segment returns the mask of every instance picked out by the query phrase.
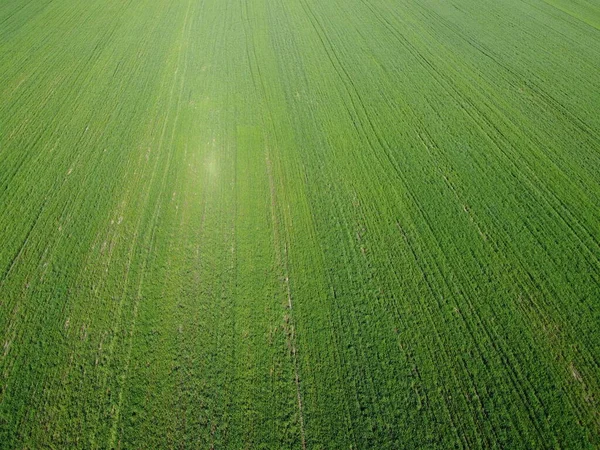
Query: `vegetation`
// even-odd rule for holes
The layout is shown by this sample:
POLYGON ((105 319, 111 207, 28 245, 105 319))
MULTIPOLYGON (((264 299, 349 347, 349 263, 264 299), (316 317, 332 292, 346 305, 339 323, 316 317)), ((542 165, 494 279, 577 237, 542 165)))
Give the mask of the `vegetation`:
POLYGON ((6 448, 535 448, 592 448, 600 446, 600 56, 600 4, 585 0, 291 0, 53 0, 4 0, 0 6, 0 448, 6 448))

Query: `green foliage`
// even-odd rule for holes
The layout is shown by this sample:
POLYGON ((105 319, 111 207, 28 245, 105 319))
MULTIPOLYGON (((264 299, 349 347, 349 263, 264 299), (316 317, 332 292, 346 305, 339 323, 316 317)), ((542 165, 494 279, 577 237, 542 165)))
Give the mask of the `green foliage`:
POLYGON ((0 7, 0 448, 392 448, 591 448, 600 446, 600 175, 600 6, 585 1, 271 0, 94 0, 7 0, 0 7))

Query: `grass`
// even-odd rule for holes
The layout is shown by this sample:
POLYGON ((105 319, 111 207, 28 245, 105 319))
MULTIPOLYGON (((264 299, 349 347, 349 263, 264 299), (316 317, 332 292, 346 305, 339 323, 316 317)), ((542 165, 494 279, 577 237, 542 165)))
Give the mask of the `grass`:
POLYGON ((600 445, 600 201, 600 5, 584 0, 431 1, 427 0, 184 0, 8 1, 0 5, 0 448, 42 448, 594 448, 600 445))

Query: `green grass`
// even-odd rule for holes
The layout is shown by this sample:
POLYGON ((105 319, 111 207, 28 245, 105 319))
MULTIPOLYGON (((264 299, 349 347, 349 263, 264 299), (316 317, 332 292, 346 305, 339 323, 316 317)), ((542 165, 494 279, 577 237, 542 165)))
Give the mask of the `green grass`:
POLYGON ((600 6, 596 0, 321 0, 92 0, 6 0, 0 8, 0 448, 545 448, 594 448, 600 445, 600 6))

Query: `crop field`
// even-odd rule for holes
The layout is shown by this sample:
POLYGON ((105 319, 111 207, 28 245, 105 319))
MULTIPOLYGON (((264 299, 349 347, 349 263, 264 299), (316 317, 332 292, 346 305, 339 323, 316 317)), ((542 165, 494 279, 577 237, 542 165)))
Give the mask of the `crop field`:
POLYGON ((0 448, 101 448, 134 449, 187 448, 280 449, 564 448, 581 450, 600 447, 600 4, 599 0, 5 0, 0 2, 0 448))

